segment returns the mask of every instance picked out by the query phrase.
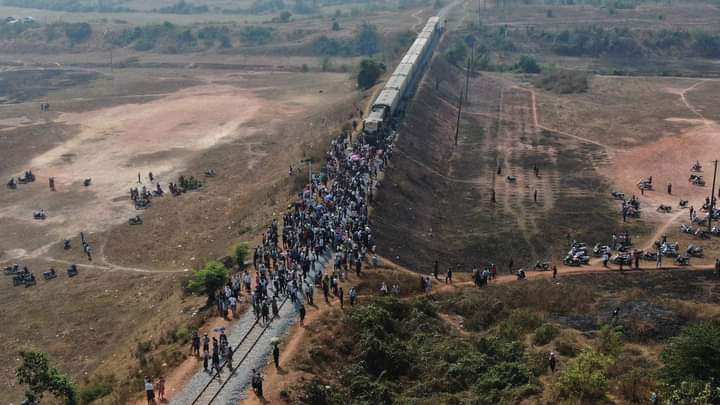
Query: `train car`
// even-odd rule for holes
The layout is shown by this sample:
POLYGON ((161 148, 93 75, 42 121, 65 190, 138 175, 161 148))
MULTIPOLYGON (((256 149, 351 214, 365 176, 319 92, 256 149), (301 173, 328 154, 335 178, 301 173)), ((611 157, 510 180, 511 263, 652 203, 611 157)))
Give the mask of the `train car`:
POLYGON ((440 18, 436 16, 429 19, 388 80, 372 106, 371 111, 363 121, 363 131, 367 140, 372 143, 376 141, 386 130, 389 123, 397 113, 403 99, 412 93, 416 84, 421 77, 425 66, 431 57, 438 40, 442 33, 443 28, 440 18))

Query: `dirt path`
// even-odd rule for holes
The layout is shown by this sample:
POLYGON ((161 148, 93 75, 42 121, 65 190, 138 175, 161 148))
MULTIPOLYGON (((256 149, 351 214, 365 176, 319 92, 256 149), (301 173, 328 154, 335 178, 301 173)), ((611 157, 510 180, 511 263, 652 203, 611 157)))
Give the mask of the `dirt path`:
POLYGON ((710 124, 709 120, 702 114, 693 106, 689 103, 686 96, 688 92, 695 90, 699 85, 704 83, 704 81, 699 81, 688 87, 683 89, 679 95, 681 99, 684 104, 689 110, 700 118, 706 126, 710 124))

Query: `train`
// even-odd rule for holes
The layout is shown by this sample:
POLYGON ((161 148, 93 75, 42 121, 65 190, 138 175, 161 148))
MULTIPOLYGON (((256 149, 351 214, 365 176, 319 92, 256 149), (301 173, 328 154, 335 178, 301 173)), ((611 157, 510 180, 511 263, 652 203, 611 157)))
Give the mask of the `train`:
POLYGON ((390 127, 393 119, 403 107, 405 99, 412 95, 417 84, 422 75, 427 64, 431 58, 444 29, 444 24, 439 16, 429 17, 424 27, 385 84, 382 90, 374 101, 371 110, 363 122, 363 131, 366 141, 374 143, 385 134, 390 127))

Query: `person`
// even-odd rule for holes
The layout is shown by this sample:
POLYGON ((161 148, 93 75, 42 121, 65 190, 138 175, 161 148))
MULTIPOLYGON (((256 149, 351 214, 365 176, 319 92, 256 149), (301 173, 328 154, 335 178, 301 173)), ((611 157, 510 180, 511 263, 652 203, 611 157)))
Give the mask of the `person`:
POLYGON ((534 203, 537 203, 537 190, 534 190, 533 195, 534 203))
POLYGON ((670 196, 672 193, 672 184, 670 183, 668 183, 667 188, 667 192, 670 196))
POLYGON ((234 352, 232 348, 233 347, 227 346, 225 353, 225 359, 228 367, 232 372, 233 366, 232 364, 234 352))
POLYGON ((275 344, 273 350, 273 357, 276 369, 280 369, 279 362, 279 358, 280 354, 279 345, 277 344, 275 344))
POLYGON ((716 258, 715 263, 715 274, 720 277, 720 258, 716 258))
POLYGON ((609 256, 607 252, 603 254, 603 260, 602 258, 603 263, 603 267, 607 268, 608 266, 609 256))
POLYGON ((344 309, 344 291, 342 287, 339 287, 338 292, 338 296, 340 301, 341 309, 344 309))
POLYGON ((351 306, 354 306, 355 303, 358 295, 356 287, 352 287, 350 291, 350 302, 351 306))
POLYGON ((219 374, 221 370, 220 365, 220 361, 219 352, 216 345, 215 347, 214 345, 214 350, 213 348, 211 359, 212 357, 212 368, 218 372, 219 374))
POLYGON ((262 398, 263 396, 263 380, 262 376, 258 370, 254 369, 252 371, 253 376, 252 379, 252 386, 258 397, 262 398))
POLYGON ((557 275, 558 271, 556 266, 554 265, 553 264, 552 274, 552 278, 555 279, 557 278, 557 275))
POLYGON ((658 249, 657 255, 656 268, 660 268, 662 263, 662 254, 660 250, 658 249))
POLYGON ((193 332, 192 340, 192 344, 191 353, 194 355, 199 356, 200 344, 200 338, 197 331, 193 332))
POLYGON ((154 181, 154 177, 152 172, 148 172, 150 173, 148 175, 150 182, 153 182, 154 181))
POLYGON ((612 315, 612 319, 613 323, 617 322, 618 321, 620 308, 618 307, 616 307, 613 311, 612 315))
POLYGON ((450 267, 448 267, 447 274, 446 273, 445 283, 448 284, 452 284, 452 268, 450 267))
POLYGON ((651 394, 650 399, 650 401, 651 405, 658 405, 659 403, 659 397, 657 393, 653 391, 651 394))
POLYGON ((164 401, 165 399, 165 378, 161 376, 156 384, 156 388, 158 395, 158 397, 160 401, 164 401))
POLYGON ((556 368, 556 363, 557 361, 554 352, 550 352, 549 357, 549 367, 551 371, 551 373, 554 373, 556 368))
POLYGON ((438 260, 435 260, 433 270, 433 274, 436 280, 440 278, 438 278, 439 272, 439 265, 438 260))
POLYGON ((513 272, 513 268, 514 262, 512 258, 510 258, 509 263, 509 273, 512 274, 513 272))
POLYGON ((208 350, 203 350, 203 356, 202 354, 203 362, 203 367, 204 371, 208 372, 208 364, 210 355, 208 350))
POLYGON ((152 404, 154 405, 155 403, 155 397, 154 388, 152 382, 150 378, 146 376, 144 380, 144 384, 146 393, 147 401, 148 405, 152 404))
POLYGON ((634 253, 635 267, 636 270, 639 270, 639 263, 640 255, 639 251, 636 250, 634 253))
POLYGON ((306 313, 306 310, 304 304, 300 304, 299 309, 299 313, 300 321, 301 325, 304 325, 304 321, 306 313))
POLYGON ((141 174, 139 171, 137 176, 138 180, 138 183, 142 183, 141 178, 141 174))

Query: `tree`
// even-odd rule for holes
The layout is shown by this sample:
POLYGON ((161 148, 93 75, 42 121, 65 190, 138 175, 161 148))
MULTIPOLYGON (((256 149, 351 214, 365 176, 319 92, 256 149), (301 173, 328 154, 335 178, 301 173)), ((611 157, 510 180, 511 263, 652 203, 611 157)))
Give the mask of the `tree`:
POLYGON ((86 41, 91 36, 92 32, 91 26, 88 23, 83 22, 79 23, 70 23, 65 25, 65 33, 67 37, 73 45, 81 43, 86 41))
POLYGON ((208 302, 212 302, 216 291, 226 284, 228 277, 228 271, 220 262, 212 261, 206 265, 203 269, 196 271, 189 283, 188 287, 190 291, 196 294, 206 294, 208 297, 208 302))
POLYGON ((289 22, 293 14, 286 10, 282 12, 281 12, 279 16, 279 21, 283 23, 285 23, 289 22))
POLYGON ((377 62, 371 59, 363 59, 360 64, 357 76, 357 83, 360 88, 365 89, 372 87, 385 70, 385 65, 377 62))
POLYGON ((527 55, 523 55, 520 59, 514 66, 514 70, 523 73, 540 73, 541 69, 539 65, 536 60, 532 57, 527 55))
POLYGON ((380 38, 376 26, 365 21, 356 32, 354 40, 356 48, 360 54, 371 56, 372 55, 380 50, 380 38))
POLYGON ((74 386, 67 376, 55 368, 49 366, 49 362, 46 353, 33 351, 25 352, 20 352, 23 363, 16 371, 16 377, 19 384, 27 385, 28 389, 25 394, 27 399, 31 403, 39 403, 45 392, 49 392, 55 396, 63 399, 66 405, 77 405, 76 391, 74 386))
POLYGON ((340 24, 336 21, 334 21, 332 26, 332 30, 335 31, 340 31, 341 29, 340 24))
POLYGON ((660 371, 661 380, 667 385, 678 387, 684 382, 694 385, 699 385, 703 386, 709 383, 719 387, 720 369, 720 321, 707 321, 692 325, 683 330, 679 335, 671 339, 669 343, 661 354, 661 359, 665 366, 660 371))
POLYGON ((239 267, 243 267, 245 261, 248 256, 249 251, 249 247, 247 242, 241 241, 236 244, 233 249, 233 255, 239 267))
POLYGON ((447 52, 446 57, 449 63, 457 65, 465 61, 467 57, 468 49, 465 41, 460 40, 456 40, 447 52))

